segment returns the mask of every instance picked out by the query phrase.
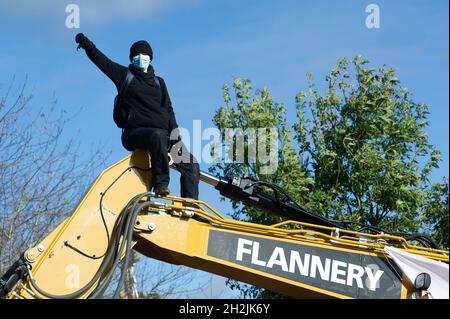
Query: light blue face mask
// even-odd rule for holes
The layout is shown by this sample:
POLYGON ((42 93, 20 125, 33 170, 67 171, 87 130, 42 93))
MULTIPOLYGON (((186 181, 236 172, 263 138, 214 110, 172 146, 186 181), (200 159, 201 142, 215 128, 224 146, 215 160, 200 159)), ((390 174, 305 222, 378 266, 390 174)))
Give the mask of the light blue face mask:
POLYGON ((137 68, 142 69, 146 69, 150 64, 150 58, 148 55, 144 55, 140 54, 136 56, 135 56, 132 61, 134 66, 137 68))

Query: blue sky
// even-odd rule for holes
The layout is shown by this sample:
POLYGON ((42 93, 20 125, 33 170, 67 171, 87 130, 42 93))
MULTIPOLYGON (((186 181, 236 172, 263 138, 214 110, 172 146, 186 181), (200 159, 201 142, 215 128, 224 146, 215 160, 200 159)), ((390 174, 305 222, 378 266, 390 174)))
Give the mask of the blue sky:
MULTIPOLYGON (((120 142, 120 131, 112 121, 112 103, 115 92, 113 84, 91 63, 82 50, 77 53, 74 38, 76 33, 83 32, 110 58, 119 63, 128 64, 129 47, 136 40, 147 39, 153 47, 156 73, 165 78, 180 127, 192 128, 192 120, 202 120, 202 127, 213 126, 211 121, 216 109, 222 105, 221 86, 237 77, 251 78, 254 87, 267 86, 276 100, 285 104, 292 124, 295 119, 294 97, 301 90, 307 89, 305 72, 313 72, 316 82, 323 83, 325 75, 341 57, 351 58, 359 54, 370 60, 373 66, 385 65, 396 68, 397 76, 412 94, 413 100, 430 104, 430 126, 427 130, 432 144, 442 149, 443 159, 440 169, 433 172, 432 181, 437 182, 448 175, 449 133, 449 83, 448 0, 418 1, 364 1, 360 0, 326 1, 293 1, 155 0, 70 1, 52 0, 31 1, 19 0, 1 0, 0 5, 0 93, 15 74, 18 83, 28 75, 29 88, 34 94, 33 104, 37 107, 49 104, 56 95, 59 107, 74 112, 80 107, 84 107, 67 129, 66 137, 79 135, 83 150, 89 151, 95 144, 104 143, 112 152, 108 164, 113 164, 128 154, 120 142), (69 2, 80 6, 81 29, 68 29, 65 25, 67 14, 64 9, 69 2), (365 27, 366 5, 374 3, 380 7, 381 29, 369 29, 365 27)), ((219 201, 217 192, 207 186, 201 186, 201 197, 224 213, 230 210, 230 205, 219 201)), ((173 173, 171 188, 178 195, 178 175, 173 173)))

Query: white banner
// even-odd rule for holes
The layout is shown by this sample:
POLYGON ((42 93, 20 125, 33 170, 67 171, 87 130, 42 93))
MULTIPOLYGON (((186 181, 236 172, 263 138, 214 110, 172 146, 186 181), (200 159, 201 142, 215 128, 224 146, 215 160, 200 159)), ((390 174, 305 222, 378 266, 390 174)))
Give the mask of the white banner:
POLYGON ((431 276, 431 284, 428 291, 431 295, 430 297, 436 299, 449 299, 449 265, 445 263, 420 256, 392 247, 385 247, 384 249, 393 259, 413 285, 418 274, 427 273, 431 276))

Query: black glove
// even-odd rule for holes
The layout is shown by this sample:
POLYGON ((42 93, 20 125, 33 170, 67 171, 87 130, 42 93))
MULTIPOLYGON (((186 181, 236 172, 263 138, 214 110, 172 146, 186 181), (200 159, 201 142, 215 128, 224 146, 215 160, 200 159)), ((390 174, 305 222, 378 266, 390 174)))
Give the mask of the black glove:
POLYGON ((79 44, 79 47, 85 48, 88 44, 89 43, 89 39, 82 33, 78 33, 75 38, 75 42, 79 44))

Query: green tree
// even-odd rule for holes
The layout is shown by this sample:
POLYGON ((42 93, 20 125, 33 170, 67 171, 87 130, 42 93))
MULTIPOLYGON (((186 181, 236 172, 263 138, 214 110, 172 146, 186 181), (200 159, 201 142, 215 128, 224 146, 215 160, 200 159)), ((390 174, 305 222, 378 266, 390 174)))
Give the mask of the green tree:
POLYGON ((428 192, 427 199, 424 206, 423 223, 428 229, 437 244, 448 249, 449 245, 449 183, 447 178, 441 183, 433 184, 431 188, 428 192))
MULTIPOLYGON (((239 128, 243 130, 250 128, 276 128, 279 140, 279 144, 277 156, 278 166, 274 174, 261 174, 262 163, 258 161, 254 163, 219 163, 211 167, 210 171, 221 175, 244 176, 252 176, 262 181, 276 183, 292 194, 299 200, 306 201, 313 180, 307 177, 301 167, 299 159, 296 154, 292 140, 292 133, 289 129, 284 106, 275 102, 266 88, 253 91, 249 80, 235 79, 232 85, 234 91, 232 96, 228 85, 223 85, 223 93, 225 104, 217 112, 214 118, 214 123, 224 135, 227 128, 239 128), (235 108, 230 105, 234 99, 236 104, 235 108)), ((251 220, 266 224, 279 221, 279 218, 267 214, 263 214, 259 211, 250 207, 242 206, 237 202, 233 202, 234 213, 233 217, 237 219, 251 220)), ((245 155, 248 151, 248 145, 257 141, 247 141, 245 145, 245 155)), ((233 150, 230 143, 223 142, 228 149, 233 150)), ((233 158, 233 154, 228 154, 229 158, 233 158)), ((236 137, 231 142, 236 143, 236 137)))
MULTIPOLYGON (((282 104, 275 102, 266 88, 253 91, 249 80, 236 79, 233 83, 233 95, 226 84, 223 88, 225 105, 219 108, 214 118, 214 123, 224 134, 226 128, 259 128, 276 127, 279 136, 278 169, 272 174, 259 174, 258 163, 228 163, 215 165, 210 171, 222 174, 240 176, 248 175, 277 184, 287 190, 299 204, 317 213, 332 219, 344 219, 397 231, 417 232, 424 221, 420 212, 426 203, 429 186, 428 179, 432 169, 438 167, 441 152, 429 143, 425 130, 427 124, 428 106, 423 103, 416 103, 410 97, 407 89, 401 86, 394 69, 383 66, 377 69, 368 67, 369 61, 356 56, 352 62, 345 59, 338 61, 337 65, 325 78, 325 88, 321 94, 316 88, 312 75, 308 74, 309 87, 307 91, 298 93, 295 99, 297 114, 296 122, 290 127, 287 121, 286 111, 282 104)), ((279 219, 233 202, 234 217, 258 223, 273 223, 279 219)), ((230 280, 228 285, 241 291, 243 297, 254 297, 267 298, 274 295, 269 292, 230 280)))
POLYGON ((383 67, 377 69, 365 67, 369 62, 357 56, 352 63, 344 59, 339 62, 326 78, 327 91, 324 95, 317 92, 310 76, 309 92, 296 95, 298 118, 295 128, 302 152, 299 156, 306 157, 311 164, 307 167, 315 179, 314 194, 320 200, 314 200, 315 211, 332 218, 345 218, 376 226, 401 231, 416 231, 420 224, 418 212, 425 198, 428 178, 433 167, 438 167, 440 159, 440 151, 429 144, 427 135, 424 130, 427 125, 428 106, 423 103, 417 103, 410 99, 408 90, 400 85, 400 81, 395 76, 394 70, 383 67), (305 112, 310 111, 311 119, 307 119, 305 112))

